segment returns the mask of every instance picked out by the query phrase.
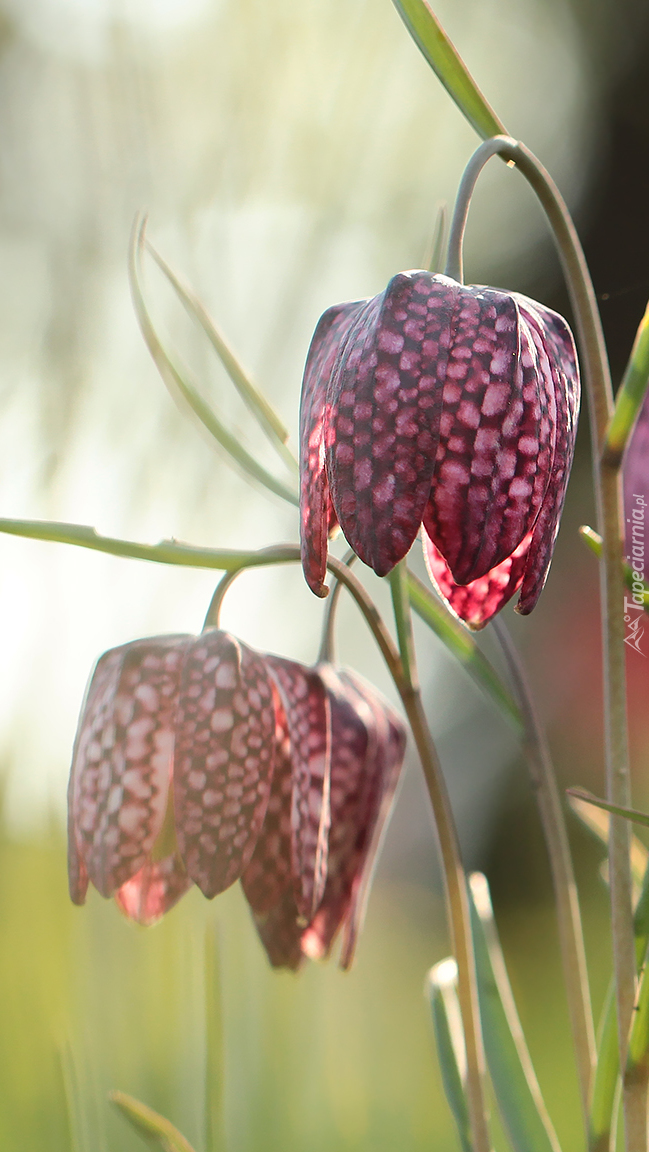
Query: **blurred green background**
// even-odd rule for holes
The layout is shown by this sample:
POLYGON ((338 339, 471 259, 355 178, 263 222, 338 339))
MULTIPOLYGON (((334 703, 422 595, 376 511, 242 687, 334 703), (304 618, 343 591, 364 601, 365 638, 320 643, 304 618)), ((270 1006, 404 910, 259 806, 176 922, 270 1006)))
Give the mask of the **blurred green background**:
MULTIPOLYGON (((379 292, 393 272, 426 262, 438 202, 449 201, 476 140, 413 46, 388 0, 0 0, 0 512, 5 516, 76 520, 117 536, 249 547, 297 538, 295 512, 244 483, 165 393, 137 330, 125 276, 128 235, 136 209, 148 210, 150 236, 171 263, 188 277, 295 434, 301 371, 313 326, 329 303, 379 292)), ((432 825, 414 761, 408 763, 353 972, 313 964, 298 977, 270 972, 237 889, 209 904, 192 891, 158 928, 140 931, 93 894, 82 911, 67 901, 63 824, 66 779, 78 708, 91 664, 102 650, 141 635, 200 628, 214 577, 7 538, 0 539, 0 746, 3 810, 0 838, 0 1148, 5 1152, 125 1152, 141 1145, 105 1102, 109 1088, 119 1087, 169 1115, 201 1152, 437 1151, 457 1147, 440 1084, 423 990, 424 972, 448 952, 432 825), (209 1150, 205 1114, 219 1116, 209 1150)), ((508 129, 539 153, 574 209, 593 267, 615 371, 620 373, 648 294, 649 18, 644 6, 629 0, 439 0, 436 10, 508 129)), ((519 1007, 543 1089, 565 1147, 576 1147, 578 1114, 545 856, 527 781, 513 737, 429 635, 418 632, 427 704, 455 805, 467 861, 488 873, 519 1007)), ((551 578, 533 618, 513 621, 551 736, 562 781, 602 789, 600 661, 595 564, 576 539, 578 523, 592 521, 586 420, 551 578)), ((516 175, 494 162, 482 178, 470 219, 466 256, 468 279, 516 288, 565 309, 555 257, 533 200, 516 175)), ((254 646, 314 660, 321 611, 295 571, 246 574, 229 593, 222 622, 254 646)), ((147 289, 159 328, 252 449, 262 450, 205 344, 151 266, 147 289)), ((599 850, 573 825, 595 999, 600 1003, 609 970, 605 892, 598 875, 599 850)), ((639 655, 630 662, 636 800, 647 804, 647 672, 639 655)), ((366 632, 343 601, 339 654, 388 692, 389 684, 366 632)), ((380 582, 367 577, 373 594, 386 605, 380 582)))

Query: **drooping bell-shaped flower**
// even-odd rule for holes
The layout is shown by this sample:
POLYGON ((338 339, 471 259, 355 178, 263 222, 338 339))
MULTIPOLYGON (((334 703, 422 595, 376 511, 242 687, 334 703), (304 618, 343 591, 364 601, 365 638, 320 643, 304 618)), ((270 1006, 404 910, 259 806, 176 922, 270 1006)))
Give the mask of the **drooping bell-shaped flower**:
POLYGON ((528 614, 537 602, 549 568, 573 454, 579 399, 579 376, 573 338, 565 321, 551 310, 519 294, 475 286, 465 287, 446 276, 414 271, 397 274, 378 297, 333 307, 321 317, 310 347, 303 382, 300 423, 302 555, 309 587, 321 595, 325 579, 328 531, 337 521, 357 554, 380 575, 386 575, 409 550, 421 526, 427 565, 437 588, 457 615, 474 628, 483 626, 518 590, 518 611, 528 614))
MULTIPOLYGON (((254 856, 241 881, 262 940, 272 964, 297 969, 305 957, 322 958, 328 955, 338 931, 343 928, 341 966, 347 967, 351 964, 375 857, 392 807, 405 749, 405 732, 402 722, 382 697, 354 673, 324 663, 309 671, 311 703, 304 690, 302 666, 270 657, 286 710, 281 726, 280 748, 268 813, 254 856), (318 889, 305 892, 295 832, 301 825, 299 793, 290 784, 296 773, 295 754, 291 752, 291 731, 297 724, 319 767, 315 777, 325 781, 327 819, 321 821, 318 854, 324 865, 316 870, 318 889)), ((306 875, 314 874, 310 863, 306 875)))
POLYGON ((257 653, 227 634, 211 628, 200 636, 165 636, 136 641, 106 653, 96 664, 79 721, 69 787, 69 869, 72 900, 83 903, 90 879, 103 896, 114 896, 126 915, 147 925, 158 919, 195 883, 210 898, 241 878, 261 936, 272 963, 295 968, 305 956, 326 954, 341 923, 347 923, 344 962, 350 958, 361 908, 358 892, 379 829, 384 825, 403 757, 405 730, 388 705, 367 686, 325 664, 311 669, 295 662, 257 653))

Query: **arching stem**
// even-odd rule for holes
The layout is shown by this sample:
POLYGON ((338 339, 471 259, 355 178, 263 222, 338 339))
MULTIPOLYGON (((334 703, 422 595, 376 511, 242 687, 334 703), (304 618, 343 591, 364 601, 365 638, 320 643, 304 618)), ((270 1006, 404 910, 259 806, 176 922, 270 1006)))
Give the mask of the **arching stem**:
MULTIPOLYGON (((535 191, 547 215, 561 261, 573 309, 590 409, 594 481, 599 529, 603 542, 600 568, 604 667, 604 708, 606 743, 607 793, 610 802, 621 807, 631 806, 626 707, 626 684, 623 605, 624 596, 620 480, 615 464, 602 458, 608 424, 613 409, 612 390, 603 333, 589 271, 570 214, 553 180, 533 154, 523 145, 510 138, 497 136, 483 143, 469 162, 460 189, 449 241, 448 274, 462 279, 462 241, 470 198, 481 168, 496 153, 519 169, 535 191)), ((621 1068, 625 1067, 626 1051, 635 993, 635 976, 628 827, 620 817, 611 818, 609 865, 613 945, 621 1068)), ((635 1085, 625 1083, 624 1098, 626 1152, 646 1152, 646 1098, 635 1085)))

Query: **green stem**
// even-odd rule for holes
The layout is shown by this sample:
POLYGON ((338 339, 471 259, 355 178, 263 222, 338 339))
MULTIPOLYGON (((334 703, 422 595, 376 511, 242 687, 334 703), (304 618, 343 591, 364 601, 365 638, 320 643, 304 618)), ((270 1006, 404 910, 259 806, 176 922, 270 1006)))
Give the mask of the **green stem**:
POLYGON ((579 1080, 584 1121, 588 1124, 590 1087, 596 1060, 594 1030, 584 943, 578 896, 563 809, 547 741, 537 716, 527 678, 512 638, 502 620, 497 618, 491 624, 505 657, 524 724, 524 745, 532 786, 538 806, 552 873, 565 984, 579 1080))
POLYGON ((483 1047, 466 875, 462 864, 459 843, 445 781, 426 719, 417 680, 416 663, 409 606, 406 564, 402 562, 394 568, 390 576, 403 671, 402 686, 397 685, 419 754, 432 807, 442 860, 453 952, 458 968, 458 994, 463 1024, 467 1061, 466 1095, 475 1152, 489 1152, 491 1145, 487 1122, 484 1094, 485 1060, 483 1047))
MULTIPOLYGON (((604 710, 606 741, 607 793, 610 803, 630 808, 630 781, 626 711, 626 681, 623 610, 623 548, 621 526, 621 489, 617 469, 601 459, 613 406, 612 390, 603 333, 589 271, 570 214, 553 180, 532 153, 523 145, 507 137, 494 137, 480 147, 470 161, 462 181, 451 231, 447 272, 460 280, 462 276, 461 246, 470 198, 479 173, 490 157, 497 154, 516 165, 531 185, 544 208, 555 239, 574 312, 590 410, 594 480, 599 528, 603 543, 600 569, 604 668, 604 710)), ((629 848, 629 829, 617 816, 611 820, 609 860, 612 931, 621 1067, 625 1065, 627 1041, 635 994, 635 976, 629 848)), ((626 1083, 624 1093, 626 1152, 646 1152, 646 1099, 636 1086, 626 1083)))
MULTIPOLYGON (((334 638, 334 632, 335 618, 342 588, 341 582, 336 581, 333 586, 327 599, 323 619, 321 641, 317 662, 333 662, 335 649, 334 638)), ((343 557, 343 563, 350 567, 355 561, 357 557, 353 549, 349 549, 343 557)))

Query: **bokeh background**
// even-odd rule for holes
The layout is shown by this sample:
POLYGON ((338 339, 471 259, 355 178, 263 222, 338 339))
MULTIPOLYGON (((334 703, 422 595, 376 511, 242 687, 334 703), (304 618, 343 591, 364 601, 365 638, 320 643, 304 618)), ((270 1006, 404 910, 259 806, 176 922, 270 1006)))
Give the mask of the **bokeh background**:
MULTIPOLYGON (((377 293, 395 271, 426 264, 439 202, 449 203, 476 139, 413 46, 388 0, 0 0, 0 511, 3 516, 78 521, 108 534, 149 541, 171 536, 199 544, 249 548, 297 538, 295 510, 246 483, 166 393, 140 337, 129 294, 125 254, 135 211, 148 211, 150 237, 174 267, 187 276, 295 435, 301 370, 316 318, 332 302, 377 293)), ((6 537, 0 539, 0 743, 2 810, 0 837, 0 1146, 8 1151, 131 1152, 142 1145, 105 1101, 109 1088, 122 1088, 169 1115, 200 1152, 383 1152, 457 1148, 439 1077, 422 989, 425 971, 448 952, 434 835, 414 758, 409 764, 378 872, 354 971, 313 964, 298 977, 270 972, 237 889, 208 904, 194 891, 154 930, 138 930, 92 893, 83 911, 67 901, 63 823, 66 779, 79 704, 92 662, 104 649, 144 634, 200 629, 215 577, 6 537)), ((648 293, 649 14, 641 0, 438 0, 437 11, 509 131, 533 148, 553 173, 575 214, 592 266, 616 378, 621 374, 648 293)), ((489 875, 511 975, 542 1087, 565 1147, 576 1146, 578 1117, 545 854, 515 738, 430 635, 418 632, 427 705, 453 796, 467 861, 489 875)), ((602 789, 600 654, 595 563, 576 538, 578 524, 593 521, 586 417, 555 561, 542 602, 529 620, 510 619, 525 655, 563 781, 602 789)), ((468 226, 467 278, 518 289, 565 310, 565 295, 541 215, 518 175, 494 161, 481 179, 468 226)), ((245 574, 227 596, 223 624, 253 645, 308 661, 316 657, 321 610, 295 570, 245 574)), ((151 264, 146 289, 159 329, 203 390, 253 451, 264 450, 209 348, 151 264)), ((600 1003, 610 966, 599 850, 572 824, 596 1003, 600 1003)), ((649 803, 646 659, 630 654, 636 802, 649 803)), ((340 612, 340 657, 391 693, 377 654, 349 603, 340 612)), ((381 584, 368 575, 368 588, 385 605, 381 584)))

